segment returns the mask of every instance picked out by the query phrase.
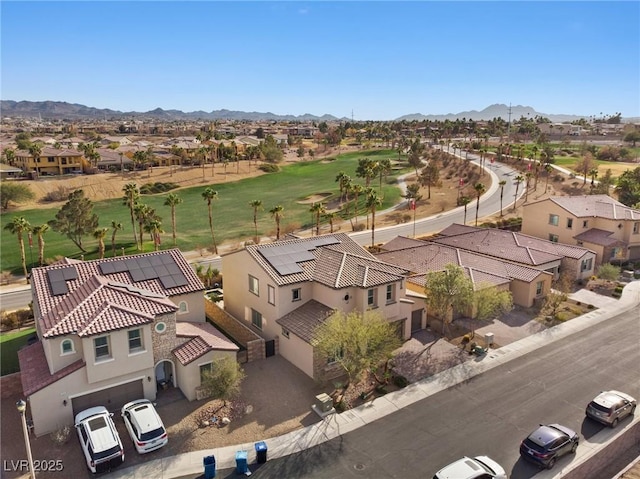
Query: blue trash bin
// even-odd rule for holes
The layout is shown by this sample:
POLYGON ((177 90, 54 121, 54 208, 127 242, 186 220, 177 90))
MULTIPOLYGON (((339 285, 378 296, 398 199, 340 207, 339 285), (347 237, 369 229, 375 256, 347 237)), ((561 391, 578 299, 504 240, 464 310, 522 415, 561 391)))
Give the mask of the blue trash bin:
POLYGON ((256 460, 258 464, 266 463, 267 459, 267 451, 268 449, 266 444, 264 441, 260 441, 255 443, 256 456, 256 460))
POLYGON ((216 477, 216 465, 215 458, 212 454, 211 456, 207 456, 203 458, 204 472, 204 479, 212 479, 216 477))
POLYGON ((248 467, 247 456, 248 456, 247 451, 237 451, 236 454, 236 472, 239 474, 243 474, 247 472, 248 471, 248 467))

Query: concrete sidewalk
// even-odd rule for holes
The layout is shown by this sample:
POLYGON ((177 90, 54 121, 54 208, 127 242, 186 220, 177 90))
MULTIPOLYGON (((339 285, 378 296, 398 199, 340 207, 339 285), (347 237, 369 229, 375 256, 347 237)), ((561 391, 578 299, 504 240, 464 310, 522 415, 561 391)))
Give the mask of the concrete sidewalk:
MULTIPOLYGON (((590 312, 578 318, 525 338, 488 353, 484 358, 468 361, 353 409, 340 414, 334 414, 315 424, 284 435, 266 440, 269 458, 279 458, 308 449, 340 436, 423 399, 542 347, 607 320, 622 312, 638 307, 640 303, 640 281, 633 281, 624 288, 621 298, 615 303, 590 312)), ((216 462, 216 469, 221 470, 236 468, 235 456, 237 451, 248 451, 248 465, 257 462, 254 443, 190 452, 171 457, 154 460, 138 466, 121 469, 103 477, 111 479, 136 479, 151 478, 161 479, 198 477, 204 472, 203 457, 214 455, 216 462)), ((605 429, 588 441, 582 441, 571 464, 562 471, 547 471, 540 474, 545 479, 560 477, 570 468, 578 467, 598 452, 609 440, 622 434, 640 421, 640 414, 636 416, 630 424, 621 429, 605 429)))

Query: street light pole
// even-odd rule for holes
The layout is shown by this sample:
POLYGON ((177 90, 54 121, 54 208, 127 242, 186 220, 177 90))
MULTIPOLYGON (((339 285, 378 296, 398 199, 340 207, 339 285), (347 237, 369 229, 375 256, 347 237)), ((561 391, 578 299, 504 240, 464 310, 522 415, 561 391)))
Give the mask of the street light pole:
POLYGON ((31 479, 35 479, 34 463, 33 461, 29 438, 29 433, 27 428, 26 417, 25 410, 26 412, 26 402, 21 399, 15 404, 21 416, 22 425, 29 466, 31 479))

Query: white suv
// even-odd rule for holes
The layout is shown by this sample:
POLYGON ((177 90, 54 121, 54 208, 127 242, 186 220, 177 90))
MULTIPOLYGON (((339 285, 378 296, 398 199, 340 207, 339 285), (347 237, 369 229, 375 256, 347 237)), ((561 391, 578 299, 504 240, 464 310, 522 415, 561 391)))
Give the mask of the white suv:
POLYGON ((168 440, 167 433, 162 421, 150 400, 142 399, 125 404, 122 408, 121 413, 126 427, 138 453, 142 454, 147 453, 160 448, 167 444, 168 440))
POLYGON ((112 416, 103 405, 84 410, 75 416, 75 425, 88 468, 93 473, 108 471, 124 462, 124 450, 119 435, 112 420, 112 416))
POLYGON ((506 473, 500 465, 486 456, 478 456, 473 458, 468 457, 464 457, 445 467, 436 473, 432 479, 507 479, 506 473))

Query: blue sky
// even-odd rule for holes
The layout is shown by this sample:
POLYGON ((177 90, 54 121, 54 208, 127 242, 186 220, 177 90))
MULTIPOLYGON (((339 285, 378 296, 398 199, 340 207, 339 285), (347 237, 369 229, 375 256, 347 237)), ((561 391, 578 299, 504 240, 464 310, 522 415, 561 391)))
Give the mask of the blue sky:
POLYGON ((6 100, 54 100, 125 111, 147 111, 158 107, 186 111, 227 109, 292 114, 330 114, 362 120, 391 120, 409 113, 442 114, 481 109, 495 103, 531 106, 541 113, 591 115, 622 113, 623 117, 640 117, 640 2, 462 1, 260 2, 153 2, 1 1, 1 99, 6 100))

